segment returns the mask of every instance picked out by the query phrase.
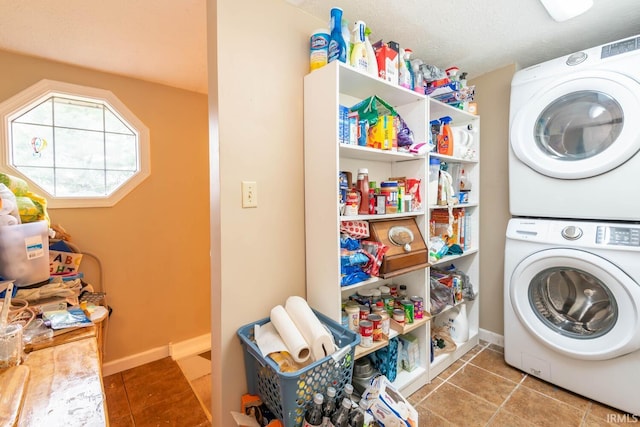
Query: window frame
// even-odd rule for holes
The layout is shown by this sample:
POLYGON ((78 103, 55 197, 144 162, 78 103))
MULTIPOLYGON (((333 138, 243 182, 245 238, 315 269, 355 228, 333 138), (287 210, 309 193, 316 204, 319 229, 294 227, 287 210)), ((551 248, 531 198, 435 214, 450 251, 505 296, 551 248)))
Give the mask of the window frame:
POLYGON ((47 199, 47 208, 74 208, 107 207, 113 206, 121 200, 148 177, 151 173, 150 162, 150 131, 135 114, 109 90, 51 80, 43 79, 4 101, 0 105, 0 171, 20 177, 27 182, 31 191, 39 194, 47 199), (90 197, 85 196, 75 197, 62 197, 52 195, 13 166, 11 148, 11 120, 23 115, 28 109, 54 96, 103 104, 127 123, 137 134, 138 140, 137 171, 109 195, 90 197))

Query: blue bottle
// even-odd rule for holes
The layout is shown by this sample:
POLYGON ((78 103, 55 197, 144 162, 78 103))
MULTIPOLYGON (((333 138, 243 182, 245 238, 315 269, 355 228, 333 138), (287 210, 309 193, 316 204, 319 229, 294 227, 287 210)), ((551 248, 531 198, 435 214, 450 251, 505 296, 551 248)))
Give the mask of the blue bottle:
POLYGON ((328 61, 331 62, 337 60, 344 63, 347 63, 347 53, 346 44, 342 34, 342 16, 343 12, 341 8, 334 7, 331 10, 330 37, 328 53, 328 61))

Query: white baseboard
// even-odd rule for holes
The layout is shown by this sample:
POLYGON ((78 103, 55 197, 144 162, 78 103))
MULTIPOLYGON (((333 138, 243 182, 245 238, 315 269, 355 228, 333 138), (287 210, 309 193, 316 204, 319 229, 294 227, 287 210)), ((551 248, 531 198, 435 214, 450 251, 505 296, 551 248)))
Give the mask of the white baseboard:
POLYGON ((112 361, 103 364, 102 368, 103 376, 107 376, 170 356, 175 360, 207 351, 211 349, 211 334, 205 334, 200 336, 176 343, 169 343, 168 345, 154 348, 149 350, 112 361))
POLYGON ((205 352, 211 349, 211 334, 209 333, 183 341, 169 344, 169 355, 175 360, 205 352))
POLYGON ((494 344, 500 347, 504 347, 504 336, 484 329, 480 329, 478 336, 480 340, 486 341, 492 344, 494 344))

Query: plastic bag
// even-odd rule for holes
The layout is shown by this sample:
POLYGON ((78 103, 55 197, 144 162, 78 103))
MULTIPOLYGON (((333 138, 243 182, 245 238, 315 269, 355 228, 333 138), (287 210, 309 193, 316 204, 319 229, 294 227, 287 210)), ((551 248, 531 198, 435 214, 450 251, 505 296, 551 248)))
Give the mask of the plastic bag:
POLYGON ((357 112, 360 120, 366 120, 371 128, 378 122, 380 116, 398 116, 397 111, 383 100, 377 96, 371 96, 356 104, 350 108, 350 111, 357 112))
POLYGON ((438 314, 449 305, 451 305, 453 301, 452 289, 439 281, 434 277, 430 277, 430 311, 431 315, 436 315, 438 314))

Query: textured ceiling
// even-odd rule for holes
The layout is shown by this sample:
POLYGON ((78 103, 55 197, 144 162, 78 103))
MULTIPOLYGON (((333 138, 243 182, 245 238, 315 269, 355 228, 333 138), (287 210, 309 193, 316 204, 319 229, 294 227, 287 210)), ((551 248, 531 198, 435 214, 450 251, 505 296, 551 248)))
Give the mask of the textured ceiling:
MULTIPOLYGON (((455 64, 472 78, 511 63, 527 66, 583 49, 640 33, 640 0, 594 0, 594 7, 583 15, 562 23, 552 21, 538 0, 268 0, 287 2, 327 22, 331 6, 341 6, 351 25, 357 19, 363 20, 372 30, 371 40, 393 40, 413 50, 414 56, 443 69, 455 64)), ((206 62, 206 0, 0 0, 0 49, 46 58, 204 93, 207 89, 206 62)))

